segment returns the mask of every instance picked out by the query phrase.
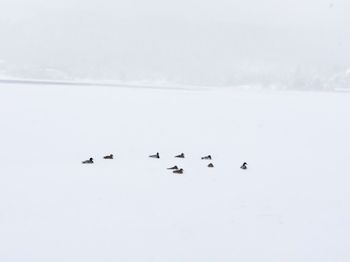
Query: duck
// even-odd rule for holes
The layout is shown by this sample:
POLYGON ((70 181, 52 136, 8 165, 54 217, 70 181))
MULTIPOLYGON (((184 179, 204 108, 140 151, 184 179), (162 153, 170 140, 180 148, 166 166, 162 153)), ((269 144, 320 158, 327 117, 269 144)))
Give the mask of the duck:
POLYGON ((175 158, 185 158, 185 157, 184 153, 182 153, 180 154, 175 156, 175 158))
POLYGON ((153 158, 158 158, 159 159, 160 158, 159 153, 158 151, 155 155, 151 155, 148 157, 153 158))
POLYGON ((93 158, 91 158, 88 160, 82 161, 82 164, 93 164, 94 162, 93 163, 93 158))
POLYGON ((171 170, 178 170, 178 168, 176 165, 174 166, 166 169, 171 170))
POLYGON ((113 159, 114 155, 113 157, 113 154, 109 154, 111 155, 107 155, 102 158, 106 159, 113 159))
POLYGON ((209 156, 205 156, 200 159, 204 160, 211 160, 212 159, 211 155, 207 155, 209 156))
POLYGON ((184 172, 182 168, 180 169, 174 170, 173 173, 176 174, 183 174, 183 172, 184 172))
POLYGON ((214 167, 213 163, 212 163, 208 164, 209 169, 210 168, 213 168, 214 167))
POLYGON ((246 167, 247 163, 245 161, 240 168, 245 170, 246 168, 247 170, 247 165, 246 167))

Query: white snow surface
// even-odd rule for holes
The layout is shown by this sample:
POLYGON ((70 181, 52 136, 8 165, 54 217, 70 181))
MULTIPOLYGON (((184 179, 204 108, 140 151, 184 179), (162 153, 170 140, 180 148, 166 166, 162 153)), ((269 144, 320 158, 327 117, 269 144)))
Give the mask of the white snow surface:
POLYGON ((62 86, 9 85, 0 84, 0 262, 79 262, 145 261, 164 262, 262 261, 271 262, 350 261, 350 211, 349 207, 350 141, 350 106, 348 94, 281 91, 239 91, 227 88, 209 89, 169 89, 62 86), (175 164, 185 169, 184 175, 175 175, 165 169, 175 164), (209 169, 200 157, 211 153, 215 168, 209 169), (82 165, 80 161, 95 157, 95 165, 82 165), (161 156, 160 160, 147 158, 158 150, 161 156), (115 160, 102 160, 103 155, 115 154, 115 160), (175 159, 174 154, 186 153, 186 159, 175 159), (248 170, 238 168, 245 160, 248 164, 248 170))

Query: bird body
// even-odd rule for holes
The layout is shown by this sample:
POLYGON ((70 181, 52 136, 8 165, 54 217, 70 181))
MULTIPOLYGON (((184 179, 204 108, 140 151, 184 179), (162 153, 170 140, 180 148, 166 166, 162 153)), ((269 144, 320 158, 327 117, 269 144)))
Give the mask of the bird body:
POLYGON ((166 169, 171 170, 178 170, 178 168, 176 165, 174 166, 166 169))
POLYGON ((183 169, 182 168, 180 169, 174 170, 173 173, 176 174, 183 174, 183 169))
POLYGON ((94 162, 93 163, 93 158, 91 158, 88 160, 82 161, 82 164, 93 164, 94 162))
POLYGON ((248 169, 247 168, 247 164, 245 161, 240 168, 244 170, 248 169))
POLYGON ((184 153, 182 153, 180 154, 175 156, 175 158, 185 158, 185 157, 184 153))
POLYGON ((103 157, 105 159, 113 159, 114 155, 113 157, 113 154, 108 155, 103 157))
POLYGON ((205 156, 200 159, 204 160, 211 160, 212 159, 211 155, 207 155, 209 156, 205 156))
POLYGON ((153 158, 158 158, 159 159, 160 158, 159 153, 158 151, 155 155, 151 155, 148 157, 153 158))

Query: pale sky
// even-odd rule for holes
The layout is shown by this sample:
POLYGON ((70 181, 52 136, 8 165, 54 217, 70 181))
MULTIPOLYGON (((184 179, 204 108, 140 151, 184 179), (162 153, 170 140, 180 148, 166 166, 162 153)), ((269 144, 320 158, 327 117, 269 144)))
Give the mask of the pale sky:
POLYGON ((312 70, 324 69, 331 71, 350 67, 350 0, 176 0, 170 1, 158 0, 0 0, 0 62, 0 71, 7 72, 8 67, 21 76, 32 70, 37 74, 38 69, 53 68, 73 76, 87 77, 139 79, 153 77, 202 81, 209 77, 211 82, 222 81, 250 76, 268 69, 275 74, 283 74, 277 70, 288 72, 301 72, 300 68, 308 67, 312 70))
POLYGON ((350 1, 346 0, 175 0, 170 1, 162 0, 126 0, 122 1, 108 0, 0 0, 1 14, 2 19, 11 19, 18 20, 35 16, 48 15, 63 15, 68 12, 76 12, 83 16, 86 15, 108 16, 122 18, 168 16, 178 18, 183 18, 196 20, 219 21, 228 21, 251 24, 299 25, 310 26, 344 26, 344 24, 350 24, 350 1))

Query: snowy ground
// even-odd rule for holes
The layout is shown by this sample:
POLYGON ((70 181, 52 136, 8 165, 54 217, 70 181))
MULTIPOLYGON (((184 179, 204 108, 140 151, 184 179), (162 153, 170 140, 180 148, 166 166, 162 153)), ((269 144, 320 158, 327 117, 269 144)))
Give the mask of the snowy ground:
POLYGON ((102 87, 13 85, 0 84, 0 262, 49 262, 142 261, 167 262, 262 261, 271 262, 306 261, 350 261, 350 211, 349 207, 350 141, 350 111, 349 94, 331 93, 234 91, 229 89, 171 90, 102 87), (165 169, 175 164, 185 168, 185 174, 176 177, 165 169), (212 153, 215 169, 208 169, 199 157, 212 153), (85 166, 80 162, 90 157, 96 158, 96 164, 85 166), (172 156, 183 151, 188 157, 178 161, 172 156), (117 155, 115 160, 102 160, 102 156, 111 153, 117 155), (159 151, 161 160, 150 159, 146 156, 159 151), (239 168, 244 160, 250 167, 245 172, 239 168))

